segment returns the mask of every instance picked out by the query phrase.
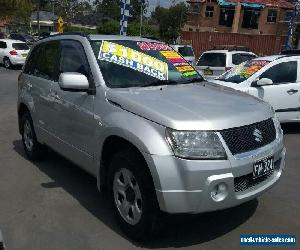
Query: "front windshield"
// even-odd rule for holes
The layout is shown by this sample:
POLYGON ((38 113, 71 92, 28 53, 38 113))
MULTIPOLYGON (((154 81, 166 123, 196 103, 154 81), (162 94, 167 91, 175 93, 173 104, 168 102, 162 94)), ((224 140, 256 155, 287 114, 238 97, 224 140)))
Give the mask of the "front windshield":
POLYGON ((139 87, 172 84, 185 84, 199 81, 203 81, 203 79, 193 67, 183 58, 166 44, 151 42, 144 42, 124 40, 118 40, 114 41, 90 41, 105 81, 107 86, 111 88, 118 88, 139 87))
POLYGON ((238 84, 243 82, 259 71, 261 69, 271 62, 270 61, 262 60, 252 60, 250 61, 244 62, 228 71, 224 74, 220 76, 217 80, 228 82, 236 83, 238 84))

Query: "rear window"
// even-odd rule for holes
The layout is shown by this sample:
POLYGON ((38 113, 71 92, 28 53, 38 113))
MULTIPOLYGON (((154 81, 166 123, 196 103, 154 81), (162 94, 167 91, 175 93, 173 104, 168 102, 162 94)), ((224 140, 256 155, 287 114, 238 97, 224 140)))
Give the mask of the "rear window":
POLYGON ((28 48, 27 44, 23 43, 13 43, 12 45, 13 49, 18 50, 29 50, 29 46, 28 48))
POLYGON ((234 65, 238 65, 246 61, 252 60, 252 59, 256 58, 256 56, 252 54, 242 53, 236 53, 238 54, 233 54, 232 57, 232 62, 234 65))
POLYGON ((197 66, 202 66, 219 67, 225 67, 226 65, 226 54, 224 53, 206 53, 202 55, 197 64, 197 66))
POLYGON ((192 47, 188 46, 184 46, 182 47, 178 47, 178 52, 184 57, 193 57, 194 55, 194 53, 192 47))

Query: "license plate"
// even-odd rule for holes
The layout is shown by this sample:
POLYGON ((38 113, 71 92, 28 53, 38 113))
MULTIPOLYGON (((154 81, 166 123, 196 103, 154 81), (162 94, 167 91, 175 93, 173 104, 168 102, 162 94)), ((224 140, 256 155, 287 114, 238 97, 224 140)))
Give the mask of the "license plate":
POLYGON ((269 173, 274 171, 274 157, 272 156, 273 157, 269 157, 256 162, 254 165, 253 170, 253 177, 254 179, 265 175, 269 173))
POLYGON ((213 71, 210 69, 204 69, 204 75, 213 75, 213 71))
POLYGON ((26 58, 27 56, 27 54, 22 54, 22 57, 26 58))

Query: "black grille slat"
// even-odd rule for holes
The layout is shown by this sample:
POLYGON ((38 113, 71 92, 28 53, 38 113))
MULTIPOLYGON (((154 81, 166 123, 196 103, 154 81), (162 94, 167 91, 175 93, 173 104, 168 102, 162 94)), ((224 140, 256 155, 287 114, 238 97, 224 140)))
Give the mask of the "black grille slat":
POLYGON ((254 150, 264 146, 270 143, 276 139, 276 131, 273 120, 271 119, 258 123, 257 123, 246 126, 225 130, 220 132, 228 147, 233 155, 234 155, 254 150), (255 136, 253 134, 257 128, 262 134, 263 140, 259 142, 255 140, 255 136))
POLYGON ((261 183, 268 179, 271 175, 272 177, 273 172, 270 172, 270 173, 264 176, 260 177, 256 179, 253 179, 253 175, 251 174, 248 175, 235 178, 234 181, 235 192, 240 192, 244 191, 261 183))

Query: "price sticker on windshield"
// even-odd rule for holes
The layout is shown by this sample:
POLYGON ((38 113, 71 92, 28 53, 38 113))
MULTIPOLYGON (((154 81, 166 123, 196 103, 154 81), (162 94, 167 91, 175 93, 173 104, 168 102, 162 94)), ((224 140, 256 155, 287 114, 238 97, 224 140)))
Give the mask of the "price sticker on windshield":
POLYGON ((151 56, 147 55, 143 53, 122 45, 107 41, 103 41, 100 50, 98 58, 100 60, 117 64, 124 67, 130 68, 160 80, 168 80, 168 64, 151 56))
POLYGON ((178 71, 184 76, 188 77, 190 76, 194 76, 198 74, 195 70, 184 58, 180 56, 180 54, 175 51, 161 51, 160 53, 172 64, 173 64, 178 71))

